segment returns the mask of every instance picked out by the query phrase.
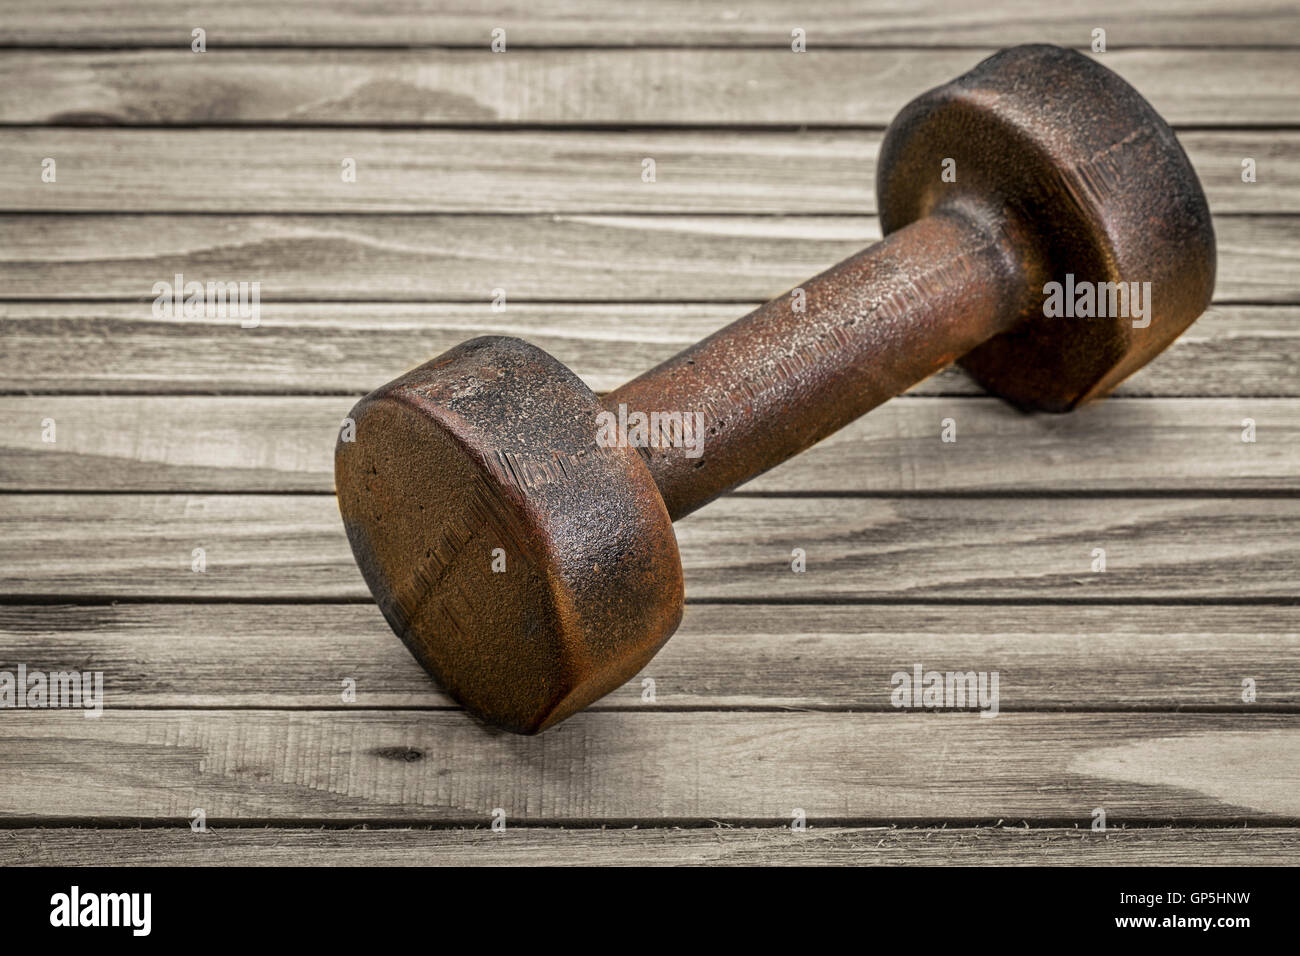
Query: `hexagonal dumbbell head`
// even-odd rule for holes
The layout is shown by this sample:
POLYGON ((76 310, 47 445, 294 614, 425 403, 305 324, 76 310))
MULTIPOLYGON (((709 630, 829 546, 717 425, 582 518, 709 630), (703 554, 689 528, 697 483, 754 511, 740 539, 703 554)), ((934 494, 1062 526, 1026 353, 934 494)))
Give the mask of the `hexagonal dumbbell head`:
POLYGON ((1215 281, 1215 240, 1208 205, 1195 172, 1171 129, 1149 103, 1118 75, 1076 51, 1048 45, 1026 45, 1000 51, 958 78, 916 98, 901 111, 887 131, 877 164, 877 191, 882 227, 886 235, 930 214, 941 203, 963 195, 1018 224, 1022 234, 1015 248, 1027 275, 1030 294, 1019 326, 968 353, 959 362, 989 390, 1023 407, 1061 412, 1110 391, 1174 340, 1209 305, 1215 281), (1051 280, 1066 288, 1071 276, 1118 298, 1121 289, 1155 290, 1148 316, 1044 316, 1042 289, 1051 280), (954 160, 955 182, 946 182, 938 173, 943 159, 954 160))
POLYGON ((339 506, 356 560, 387 621, 425 667, 462 705, 492 723, 523 734, 540 731, 599 698, 634 676, 676 629, 683 609, 682 573, 672 525, 655 485, 636 449, 597 446, 599 404, 593 393, 561 363, 522 340, 487 336, 464 343, 365 397, 354 409, 355 439, 337 444, 335 470, 339 506))

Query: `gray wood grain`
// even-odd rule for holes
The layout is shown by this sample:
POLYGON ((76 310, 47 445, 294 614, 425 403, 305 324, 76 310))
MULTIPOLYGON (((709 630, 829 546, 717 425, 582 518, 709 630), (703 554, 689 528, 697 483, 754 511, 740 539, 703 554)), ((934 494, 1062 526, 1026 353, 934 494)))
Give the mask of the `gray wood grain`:
POLYGON ((972 713, 582 713, 532 739, 484 728, 460 713, 389 711, 107 711, 97 720, 69 710, 17 710, 0 721, 0 761, 24 773, 0 775, 0 815, 14 822, 103 819, 187 822, 194 808, 204 809, 208 822, 315 820, 487 824, 495 807, 504 810, 507 821, 789 821, 798 807, 814 822, 981 823, 1036 821, 1090 825, 1094 808, 1104 808, 1109 823, 1294 821, 1300 814, 1300 716, 1267 714, 1002 714, 989 720, 972 713))
POLYGON ((584 0, 375 5, 356 0, 208 5, 162 0, 118 6, 14 0, 0 21, 0 319, 0 668, 104 670, 109 709, 98 720, 61 710, 9 711, 0 731, 0 863, 384 864, 531 863, 1295 864, 1300 861, 1300 695, 1296 432, 1300 376, 1299 12, 1273 1, 1158 0, 1074 8, 1007 0, 964 14, 892 0, 723 6, 671 0, 652 8, 604 8, 584 0), (1180 132, 1215 211, 1220 253, 1217 306, 1113 400, 1069 417, 1019 416, 951 370, 678 526, 691 603, 680 632, 638 678, 541 738, 519 738, 480 727, 426 676, 377 614, 348 551, 330 488, 333 429, 352 398, 463 339, 489 330, 533 339, 604 391, 878 237, 872 183, 881 129, 911 97, 968 69, 997 47, 1030 40, 1085 47, 1095 26, 1107 28, 1111 50, 1097 58, 1133 83, 1180 132), (912 666, 1000 672, 1001 715, 903 713, 889 706, 890 675, 912 666), (153 317, 151 287, 174 275, 262 283, 264 323, 153 317), (645 829, 530 830, 533 823, 640 825, 645 829), (810 833, 784 829, 795 807, 808 811, 810 833), (508 54, 487 50, 495 26, 509 30, 508 54), (188 52, 193 27, 208 30, 208 54, 188 52), (938 442, 943 417, 958 420, 958 444, 938 442), (809 53, 788 51, 794 26, 808 30, 809 53), (509 815, 505 834, 484 830, 496 806, 509 815), (58 183, 39 182, 43 157, 57 158, 58 183), (1259 183, 1240 183, 1242 158, 1258 161, 1259 183), (208 835, 187 829, 194 807, 208 813, 208 835), (357 183, 340 182, 342 157, 358 160, 357 183), (39 441, 45 417, 58 420, 58 444, 39 441), (643 157, 657 159, 657 183, 639 181, 643 157), (808 572, 789 571, 792 548, 807 550, 808 572), (1257 420, 1258 442, 1239 441, 1243 417, 1257 420), (338 698, 344 677, 358 681, 355 705, 338 698), (509 293, 506 313, 487 308, 495 287, 509 293), (207 549, 207 572, 190 571, 194 547, 207 549), (1107 549, 1107 572, 1092 573, 1093 548, 1107 549), (161 829, 65 829, 127 822, 161 829), (1099 806, 1113 829, 1087 831, 1099 806), (954 824, 913 831, 870 824, 954 824), (1181 829, 1115 829, 1174 821, 1181 829))
MULTIPOLYGON (((895 399, 743 487, 748 492, 883 494, 970 492, 1012 494, 1094 492, 1123 493, 1300 491, 1300 401, 1293 399, 1109 399, 1066 415, 1026 414, 995 398, 901 398, 895 399), (944 422, 951 419, 957 441, 943 442, 944 422), (1245 421, 1254 422, 1254 442, 1242 441, 1245 421)), ((33 396, 0 398, 0 490, 68 491, 333 492, 334 446, 341 422, 354 405, 354 397, 33 396), (56 442, 46 442, 45 421, 54 420, 56 442)))
MULTIPOLYGON (((54 127, 9 129, 0 141, 0 209, 11 211, 208 212, 439 212, 731 214, 875 214, 874 181, 881 132, 661 131, 590 131, 299 129, 74 129, 54 127), (57 183, 41 183, 39 173, 44 156, 57 159, 57 183), (656 182, 641 181, 643 158, 656 160, 656 182), (356 182, 342 182, 342 158, 356 161, 356 182)), ((1191 131, 1180 136, 1206 190, 1212 213, 1297 213, 1300 207, 1300 131, 1191 131), (1243 184, 1241 161, 1247 156, 1256 160, 1258 182, 1243 184)))
MULTIPOLYGON (((1007 21, 983 49, 901 49, 831 50, 813 40, 808 54, 789 52, 789 24, 772 37, 779 49, 515 49, 499 56, 488 52, 488 31, 474 50, 226 50, 209 34, 214 49, 201 56, 189 52, 191 23, 168 35, 167 50, 102 52, 16 51, 0 57, 0 123, 49 123, 345 125, 506 124, 639 126, 885 126, 910 99, 963 73, 1002 46, 1014 44, 1015 24, 1007 21)), ((1224 33, 1217 33, 1198 49, 1123 49, 1135 40, 1112 36, 1112 48, 1098 59, 1130 82, 1170 124, 1229 127, 1295 125, 1300 111, 1294 96, 1300 66, 1292 49, 1224 50, 1224 33)), ((294 35, 317 18, 313 15, 292 20, 294 35)), ((59 36, 86 42, 85 34, 60 27, 59 36)), ((1296 40, 1292 32, 1268 36, 1267 44, 1296 40)), ((1093 23, 1070 45, 1088 44, 1093 23)), ((1159 23, 1160 36, 1171 37, 1169 23, 1159 23)), ((1238 27, 1250 21, 1231 14, 1238 27)), ((658 6, 654 18, 669 22, 658 6)))
MULTIPOLYGON (((1138 497, 1077 498, 997 496, 974 503, 960 498, 757 497, 735 495, 720 499, 676 525, 689 599, 874 600, 922 601, 1009 599, 1022 601, 1289 600, 1298 597, 1295 567, 1300 558, 1300 498, 1138 497), (807 572, 791 572, 794 548, 805 549, 807 572), (1107 550, 1107 571, 1091 571, 1097 547, 1107 550)), ((0 596, 178 597, 198 601, 229 598, 370 599, 345 540, 335 500, 327 495, 13 494, 0 497, 0 596), (194 548, 206 549, 206 572, 190 570, 194 548)))
MULTIPOLYGON (((360 395, 474 335, 495 334, 522 336, 560 359, 597 391, 609 391, 740 316, 755 304, 511 303, 505 312, 494 313, 483 303, 263 303, 259 328, 245 331, 234 321, 215 318, 154 318, 149 303, 47 302, 0 302, 0 323, 6 348, 0 350, 0 393, 260 393, 360 395)), ((1168 349, 1118 389, 1119 396, 1190 397, 1300 397, 1300 307, 1223 305, 1212 307, 1168 349)), ((982 395, 984 391, 955 366, 914 387, 912 395, 982 395)), ((10 440, 22 441, 21 427, 10 440)))
MULTIPOLYGON (((1118 605, 1093 607, 993 606, 690 605, 676 635, 639 675, 595 705, 594 710, 761 709, 891 711, 892 676, 920 662, 926 670, 999 672, 1000 710, 1183 710, 1242 711, 1300 709, 1300 626, 1294 607, 1118 605), (1242 702, 1243 682, 1254 680, 1255 701, 1242 702), (654 681, 654 700, 643 699, 646 678, 654 681)), ((123 603, 108 605, 0 605, 0 668, 13 672, 21 661, 31 671, 102 671, 108 708, 280 708, 351 709, 341 698, 342 681, 354 680, 357 705, 373 708, 457 708, 455 702, 422 670, 373 605, 171 604, 123 603)))
MULTIPOLYGON (((875 217, 541 216, 338 215, 214 216, 58 214, 54 215, 0 215, 0 287, 10 299, 125 299, 152 304, 155 284, 182 273, 187 279, 260 282, 262 300, 461 300, 481 303, 486 312, 496 287, 506 290, 507 302, 533 300, 748 301, 775 297, 881 237, 875 217)), ((1222 217, 1216 224, 1218 255, 1216 302, 1300 303, 1300 217, 1222 217)))
POLYGON ((882 827, 849 828, 814 826, 800 833, 785 827, 726 827, 563 830, 509 827, 503 833, 484 829, 360 829, 212 828, 199 835, 184 827, 109 830, 78 828, 0 830, 0 864, 11 866, 74 866, 227 865, 250 866, 671 866, 738 865, 1103 866, 1293 866, 1300 862, 1300 831, 1290 828, 1175 829, 1150 827, 1092 832, 1082 824, 1080 829, 1004 827, 925 829, 882 827))
POLYGON ((813 0, 793 9, 778 0, 754 0, 741 11, 728 5, 666 0, 650 8, 613 8, 586 0, 552 0, 523 4, 507 0, 462 0, 456 3, 397 3, 377 6, 364 0, 289 0, 277 4, 274 17, 259 0, 233 0, 217 5, 197 5, 191 0, 139 0, 123 7, 106 8, 89 0, 64 0, 57 20, 40 0, 14 0, 7 4, 0 43, 51 46, 136 45, 188 47, 191 27, 206 24, 210 45, 463 45, 487 48, 492 28, 505 26, 516 45, 760 45, 789 49, 791 25, 807 29, 811 46, 916 44, 935 45, 1047 42, 1087 47, 1093 27, 1104 23, 1115 45, 1272 44, 1294 41, 1298 24, 1295 9, 1283 3, 1254 0, 1226 9, 1212 0, 1151 0, 1140 7, 1118 0, 1094 0, 1085 11, 1028 0, 997 0, 962 14, 945 4, 918 6, 903 0, 871 0, 849 4, 839 0, 813 0))

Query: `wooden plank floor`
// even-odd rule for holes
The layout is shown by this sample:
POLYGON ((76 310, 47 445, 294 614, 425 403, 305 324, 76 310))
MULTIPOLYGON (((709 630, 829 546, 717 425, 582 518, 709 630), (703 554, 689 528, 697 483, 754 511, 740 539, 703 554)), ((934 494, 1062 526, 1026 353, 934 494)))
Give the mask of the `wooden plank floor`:
POLYGON ((10 0, 0 16, 0 671, 103 671, 104 714, 0 708, 0 864, 1283 864, 1300 864, 1300 20, 1293 3, 1099 0, 1082 8, 1018 0, 978 4, 670 2, 608 9, 587 0, 391 4, 138 1, 119 6, 10 0), (556 355, 599 391, 617 384, 880 236, 872 184, 883 127, 907 100, 1013 42, 1053 42, 1085 50, 1100 25, 1112 49, 1092 55, 1133 82, 1175 126, 1206 188, 1220 244, 1215 304, 1178 342, 1105 402, 1066 417, 1019 414, 952 368, 677 526, 689 598, 682 629, 644 672, 587 711, 534 739, 495 732, 472 720, 427 677, 385 625, 351 559, 332 494, 334 431, 357 396, 473 334, 519 334, 556 355), (999 673, 999 714, 902 712, 891 705, 892 675, 914 666, 999 673), (261 282, 261 321, 154 316, 152 286, 175 276, 261 282), (208 53, 189 51, 192 28, 207 29, 208 53), (794 27, 807 29, 808 53, 788 49, 794 27), (495 27, 508 30, 505 54, 487 48, 495 27), (806 573, 790 572, 792 549, 807 552, 806 573), (1256 159, 1258 182, 1240 181, 1245 157, 1256 159), (56 182, 41 182, 42 159, 56 160, 56 182))

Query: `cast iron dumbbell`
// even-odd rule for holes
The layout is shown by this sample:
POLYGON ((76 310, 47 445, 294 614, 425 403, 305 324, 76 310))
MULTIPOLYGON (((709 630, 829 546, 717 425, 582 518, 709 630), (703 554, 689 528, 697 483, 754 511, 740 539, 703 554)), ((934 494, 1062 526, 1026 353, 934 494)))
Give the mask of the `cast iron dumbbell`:
MULTIPOLYGON (((886 133, 876 170, 879 213, 886 238, 739 320, 601 399, 556 359, 519 339, 486 336, 465 343, 373 392, 354 408, 355 441, 340 441, 335 455, 338 501, 356 560, 386 619, 424 666, 467 709, 509 730, 530 734, 551 726, 634 677, 676 629, 683 609, 683 581, 672 521, 792 456, 957 359, 987 389, 1024 408, 1063 411, 1105 394, 1167 346, 1208 305, 1214 284, 1215 244, 1208 208, 1196 175, 1170 129, 1147 102, 1120 78, 1081 54, 1047 45, 1006 49, 905 107, 886 133), (596 440, 600 413, 619 408, 704 415, 702 456, 677 445, 631 449, 596 440), (1150 283, 1146 314, 1085 318, 1045 315, 1044 288, 1051 283, 1150 283)), ((1101 285, 1095 301, 1124 313, 1116 286, 1101 285)))

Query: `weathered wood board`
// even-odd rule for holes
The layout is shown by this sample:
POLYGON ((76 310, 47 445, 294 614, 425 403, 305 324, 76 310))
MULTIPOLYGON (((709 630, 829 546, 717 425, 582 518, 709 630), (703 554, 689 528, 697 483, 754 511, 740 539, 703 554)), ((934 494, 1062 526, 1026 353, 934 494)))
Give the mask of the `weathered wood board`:
POLYGON ((104 713, 0 708, 0 864, 771 864, 1300 864, 1300 13, 1292 2, 1184 0, 1067 5, 1011 0, 962 7, 887 1, 611 6, 579 1, 414 3, 147 0, 116 5, 10 0, 0 15, 0 667, 103 672, 104 713), (682 629, 642 673, 583 713, 535 739, 491 731, 467 716, 391 634, 354 566, 331 490, 335 430, 358 396, 475 334, 517 335, 541 345, 602 393, 880 237, 873 183, 884 128, 907 100, 1017 42, 1052 42, 1085 51, 1132 82, 1173 125, 1206 187, 1219 242, 1215 304, 1176 344, 1104 402, 1065 417, 1016 412, 953 367, 677 526, 689 597, 682 629), (915 668, 999 675, 998 716, 895 708, 894 675, 915 668), (154 286, 176 276, 260 284, 257 321, 156 312, 154 286), (196 807, 207 813, 206 835, 187 826, 196 807), (1089 52, 1095 28, 1107 31, 1107 51, 1089 52), (1111 829, 1089 830, 1099 807, 1111 829))

